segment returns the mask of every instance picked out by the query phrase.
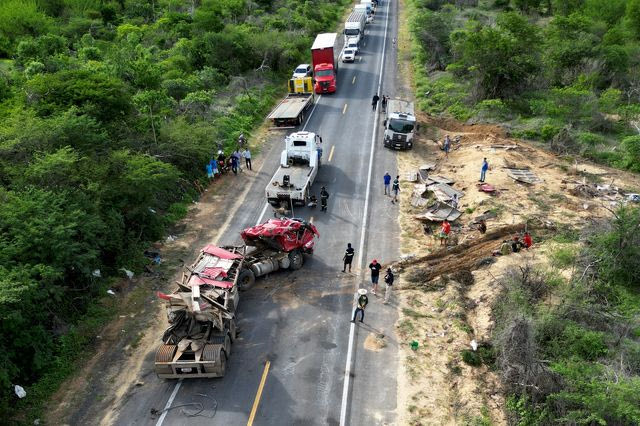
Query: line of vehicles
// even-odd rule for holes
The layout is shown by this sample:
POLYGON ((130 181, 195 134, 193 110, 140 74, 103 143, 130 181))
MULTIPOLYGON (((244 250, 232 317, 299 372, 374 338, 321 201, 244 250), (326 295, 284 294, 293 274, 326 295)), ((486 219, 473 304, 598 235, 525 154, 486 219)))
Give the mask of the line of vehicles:
MULTIPOLYGON (((319 233, 314 225, 301 219, 275 218, 240 232, 244 244, 237 246, 224 246, 206 245, 193 264, 185 267, 176 289, 170 295, 158 292, 158 296, 165 304, 169 323, 155 357, 155 371, 160 378, 223 377, 226 370, 226 363, 237 335, 236 314, 240 297, 239 290, 248 290, 258 277, 283 269, 297 270, 302 267, 305 255, 312 254, 319 233)), ((322 154, 322 138, 314 132, 296 131, 285 137, 278 168, 265 188, 266 201, 273 207, 293 216, 294 206, 307 206, 315 199, 311 190, 321 164, 322 154)), ((314 94, 333 93, 337 90, 338 50, 338 34, 324 33, 317 36, 311 48, 312 64, 301 64, 290 79, 288 95, 272 110, 268 117, 276 127, 294 127, 303 123, 306 111, 314 104, 314 94)), ((389 99, 386 105, 384 122, 384 146, 395 149, 411 148, 417 127, 413 103, 398 99, 389 99)), ((363 0, 350 15, 345 24, 344 39, 345 50, 357 48, 364 35, 364 27, 375 11, 377 1, 363 0)))

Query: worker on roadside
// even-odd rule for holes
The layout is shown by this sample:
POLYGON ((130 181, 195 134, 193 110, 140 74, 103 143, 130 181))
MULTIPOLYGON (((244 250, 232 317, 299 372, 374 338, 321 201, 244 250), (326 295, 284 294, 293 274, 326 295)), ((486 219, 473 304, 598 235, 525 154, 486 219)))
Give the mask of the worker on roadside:
POLYGON ((364 315, 365 309, 368 303, 368 297, 366 296, 367 290, 365 289, 359 289, 357 293, 359 295, 353 317, 351 321, 354 324, 358 313, 361 313, 361 317, 360 322, 362 323, 364 319, 364 315))
POLYGON ((244 171, 242 169, 242 165, 241 161, 242 157, 242 153, 238 150, 237 150, 233 152, 232 156, 236 158, 237 166, 237 167, 240 172, 244 171))
POLYGON ((380 264, 378 263, 376 259, 373 259, 371 263, 369 264, 369 268, 371 271, 372 292, 375 296, 377 293, 378 287, 379 273, 382 268, 380 264))
POLYGON ((237 156, 232 154, 231 157, 231 169, 236 176, 238 172, 238 158, 237 156))
POLYGON ((251 154, 249 149, 248 147, 244 149, 241 154, 244 159, 245 159, 245 163, 246 167, 248 170, 252 170, 251 158, 251 154))
POLYGON ((327 201, 329 197, 329 194, 325 187, 326 186, 322 186, 320 194, 321 200, 321 211, 327 211, 327 201))
POLYGON ((214 178, 213 167, 210 161, 206 166, 206 170, 208 179, 210 180, 214 178))
POLYGON ((478 226, 478 230, 479 230, 481 234, 485 234, 487 229, 486 221, 483 219, 481 219, 479 224, 478 226))
POLYGON ((343 272, 347 272, 346 271, 348 265, 349 272, 351 272, 351 266, 352 262, 355 252, 353 248, 352 247, 351 243, 348 243, 345 253, 343 257, 343 272))
POLYGON ((525 231, 523 238, 523 243, 526 249, 530 248, 533 244, 532 238, 529 232, 527 231, 525 231))
POLYGON ((386 171, 384 177, 383 176, 384 182, 384 194, 386 195, 390 195, 391 193, 390 189, 391 177, 388 171, 386 171))
POLYGON ((449 237, 450 232, 451 230, 451 226, 447 219, 444 219, 441 225, 441 231, 439 235, 440 241, 440 245, 442 246, 446 246, 446 242, 449 237))
POLYGON ((451 142, 448 133, 445 137, 443 144, 443 149, 445 153, 446 158, 448 158, 448 154, 450 150, 450 148, 451 142))
POLYGON ((392 204, 393 204, 398 201, 397 198, 398 194, 400 190, 399 181, 399 175, 397 175, 393 182, 392 188, 394 195, 394 197, 392 201, 391 200, 392 204))
POLYGON ((386 275, 385 273, 384 281, 386 285, 385 291, 384 304, 388 304, 391 294, 393 284, 394 280, 394 275, 392 270, 390 266, 387 270, 386 275))
POLYGON ((388 98, 386 95, 383 95, 381 103, 383 113, 384 112, 386 112, 386 110, 388 98))
POLYGON ((521 249, 525 247, 525 244, 521 241, 517 235, 513 237, 511 244, 511 248, 512 252, 516 253, 520 251, 521 249))
POLYGON ((380 98, 379 97, 377 93, 373 95, 372 100, 372 110, 375 111, 380 98))
POLYGON ((240 148, 244 147, 246 143, 247 142, 245 137, 243 133, 241 133, 238 138, 238 144, 240 148))
POLYGON ((485 182, 486 174, 486 173, 489 168, 489 164, 486 157, 485 159, 484 157, 483 162, 481 167, 481 171, 480 182, 485 182))

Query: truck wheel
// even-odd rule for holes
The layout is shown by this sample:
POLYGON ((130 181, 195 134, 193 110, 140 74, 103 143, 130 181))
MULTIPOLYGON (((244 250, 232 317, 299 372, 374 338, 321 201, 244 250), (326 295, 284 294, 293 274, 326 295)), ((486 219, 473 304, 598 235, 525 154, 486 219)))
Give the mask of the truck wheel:
POLYGON ((221 348, 219 354, 219 362, 218 373, 219 377, 224 377, 226 370, 227 355, 224 350, 225 349, 221 348))
POLYGON ((224 350, 226 355, 229 356, 231 355, 231 345, 232 347, 231 339, 229 334, 228 333, 225 337, 224 344, 224 350))
POLYGON ((237 327, 236 323, 235 318, 234 318, 230 320, 229 329, 229 333, 232 343, 235 342, 237 335, 237 327))
POLYGON ((239 274, 238 278, 237 283, 239 290, 244 291, 248 290, 254 285, 255 281, 255 275, 252 270, 248 269, 242 269, 239 274))
POLYGON ((304 258, 302 252, 298 249, 295 250, 289 253, 290 266, 288 267, 292 270, 297 270, 301 268, 304 262, 304 258))

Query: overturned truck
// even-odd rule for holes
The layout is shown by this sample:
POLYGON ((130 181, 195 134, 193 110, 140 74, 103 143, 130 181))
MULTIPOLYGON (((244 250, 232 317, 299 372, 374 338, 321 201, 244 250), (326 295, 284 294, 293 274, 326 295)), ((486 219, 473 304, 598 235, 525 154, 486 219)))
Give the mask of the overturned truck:
POLYGON ((189 267, 185 267, 177 288, 171 295, 158 292, 158 296, 166 305, 169 326, 162 336, 163 343, 156 352, 155 370, 159 378, 221 377, 225 375, 226 363, 237 335, 236 314, 240 296, 238 291, 249 289, 258 277, 282 269, 296 270, 302 267, 305 254, 312 254, 318 232, 315 226, 301 219, 274 219, 242 231, 243 245, 219 247, 210 244, 203 248, 195 262, 189 267))

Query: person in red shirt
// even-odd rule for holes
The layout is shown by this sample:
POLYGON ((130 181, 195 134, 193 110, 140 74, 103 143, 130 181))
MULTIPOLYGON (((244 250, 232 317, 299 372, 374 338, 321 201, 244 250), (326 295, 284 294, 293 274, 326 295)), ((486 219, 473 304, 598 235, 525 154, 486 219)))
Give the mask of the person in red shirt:
POLYGON ((532 243, 532 238, 528 231, 524 233, 523 242, 524 244, 527 249, 532 246, 533 242, 532 243))
POLYGON ((442 223, 441 227, 440 238, 440 245, 446 245, 446 241, 448 238, 451 228, 450 223, 445 219, 442 223))

